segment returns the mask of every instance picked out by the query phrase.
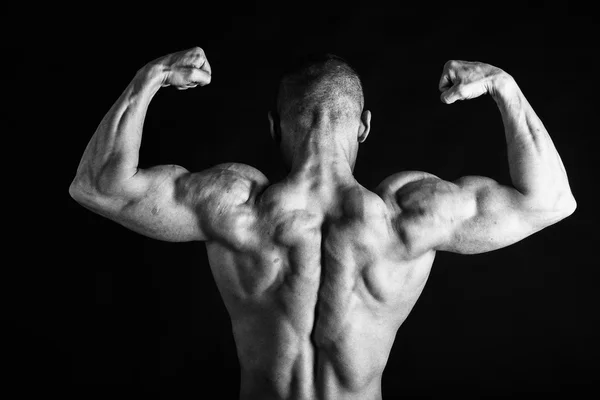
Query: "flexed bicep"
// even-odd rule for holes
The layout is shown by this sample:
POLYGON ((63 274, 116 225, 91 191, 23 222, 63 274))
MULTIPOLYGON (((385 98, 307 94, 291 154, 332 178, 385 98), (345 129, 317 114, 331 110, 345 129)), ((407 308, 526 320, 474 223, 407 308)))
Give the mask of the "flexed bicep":
POLYGON ((395 178, 400 184, 390 185, 394 206, 394 226, 409 252, 414 256, 433 250, 446 251, 467 254, 481 253, 505 247, 522 239, 545 227, 550 216, 541 214, 528 199, 512 187, 501 185, 492 179, 478 176, 465 177, 453 182, 445 181, 432 175, 426 174, 417 175, 412 174, 414 178, 406 182, 406 178, 395 178))
POLYGON ((428 210, 436 215, 444 215, 440 229, 449 233, 436 245, 435 249, 464 253, 478 253, 502 248, 518 241, 572 214, 577 206, 571 193, 565 171, 559 156, 544 126, 512 77, 501 69, 488 64, 454 60, 445 64, 439 83, 442 102, 450 104, 458 100, 472 99, 488 92, 496 102, 500 110, 505 128, 508 157, 512 186, 500 185, 492 179, 474 176, 462 178, 453 183, 455 195, 443 197, 443 201, 433 201, 434 210, 428 210), (448 218, 446 203, 457 196, 461 199, 453 209, 465 213, 451 214, 448 218))
POLYGON ((496 250, 513 244, 536 232, 544 227, 537 219, 538 214, 528 203, 527 199, 513 187, 502 185, 492 179, 479 176, 468 176, 451 183, 456 187, 456 196, 460 198, 453 221, 447 228, 448 232, 441 242, 436 245, 436 250, 447 251, 465 254, 476 254, 496 250))
POLYGON ((191 179, 193 175, 184 168, 173 165, 162 165, 144 170, 140 169, 135 175, 120 184, 119 190, 108 193, 97 191, 86 192, 84 188, 78 192, 77 201, 83 206, 136 232, 155 239, 170 241, 182 241, 203 240, 204 236, 197 214, 192 206, 178 198, 178 186, 184 181, 191 179))
POLYGON ((150 101, 162 86, 173 86, 181 90, 210 83, 212 70, 202 48, 196 47, 167 55, 147 64, 137 72, 134 78, 104 117, 85 150, 69 191, 73 199, 95 212, 118 222, 135 231, 157 239, 178 241, 204 239, 203 229, 198 220, 195 206, 177 198, 178 186, 185 180, 203 180, 204 175, 191 174, 183 168, 171 165, 154 167, 144 170, 138 168, 139 157, 144 121, 150 101))
POLYGON ((79 199, 84 206, 136 232, 155 239, 174 242, 191 241, 203 241, 217 238, 227 231, 227 220, 231 220, 232 215, 241 213, 247 208, 251 208, 253 199, 261 188, 266 185, 266 178, 258 171, 251 167, 240 164, 222 164, 201 172, 191 173, 184 168, 173 165, 165 165, 142 170, 121 185, 120 193, 112 193, 107 197, 95 192, 89 196, 89 202, 84 196, 79 199))

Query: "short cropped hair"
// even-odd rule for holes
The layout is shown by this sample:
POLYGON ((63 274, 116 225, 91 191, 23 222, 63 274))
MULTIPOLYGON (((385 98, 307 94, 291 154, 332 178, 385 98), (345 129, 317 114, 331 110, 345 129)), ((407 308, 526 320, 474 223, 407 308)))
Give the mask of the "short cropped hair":
POLYGON ((326 53, 324 54, 314 54, 304 57, 293 64, 284 73, 279 83, 276 102, 276 108, 280 118, 299 116, 313 111, 318 107, 327 110, 331 118, 336 119, 344 115, 348 115, 355 112, 359 117, 364 105, 364 98, 362 82, 357 72, 345 59, 332 54, 326 53))

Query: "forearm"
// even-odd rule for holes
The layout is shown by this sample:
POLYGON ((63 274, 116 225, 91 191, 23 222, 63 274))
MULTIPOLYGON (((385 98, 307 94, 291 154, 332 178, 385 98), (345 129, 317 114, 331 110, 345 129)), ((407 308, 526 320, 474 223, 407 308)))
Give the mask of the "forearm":
POLYGON ((574 207, 575 203, 571 193, 566 172, 560 157, 546 129, 512 77, 504 73, 497 79, 492 94, 500 110, 505 128, 508 158, 511 179, 514 186, 532 204, 537 208, 548 210, 568 209, 574 207))
POLYGON ((137 171, 143 124, 149 103, 160 87, 164 79, 164 72, 159 64, 149 64, 138 71, 134 78, 102 120, 87 146, 81 159, 73 185, 79 190, 105 192, 112 191, 122 182, 133 176, 137 171))

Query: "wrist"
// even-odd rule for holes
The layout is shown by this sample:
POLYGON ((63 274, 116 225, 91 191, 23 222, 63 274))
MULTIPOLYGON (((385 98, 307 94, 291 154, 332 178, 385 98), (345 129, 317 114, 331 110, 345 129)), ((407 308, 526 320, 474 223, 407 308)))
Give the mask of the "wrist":
POLYGON ((137 71, 136 80, 140 80, 147 84, 151 86, 155 86, 158 88, 163 86, 167 86, 166 81, 168 75, 165 66, 159 63, 153 62, 146 65, 137 71))
POLYGON ((513 77, 506 72, 502 71, 502 72, 493 77, 491 81, 489 92, 492 97, 497 101, 504 100, 508 98, 513 97, 517 92, 518 87, 513 77))

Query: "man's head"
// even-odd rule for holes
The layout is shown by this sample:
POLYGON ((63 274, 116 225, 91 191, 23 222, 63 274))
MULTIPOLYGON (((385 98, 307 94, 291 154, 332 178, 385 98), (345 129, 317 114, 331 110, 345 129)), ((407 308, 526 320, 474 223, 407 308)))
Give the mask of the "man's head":
POLYGON ((279 144, 286 162, 290 162, 289 158, 300 142, 304 140, 308 133, 320 128, 325 134, 338 135, 335 137, 323 137, 319 140, 350 141, 351 163, 354 164, 359 143, 364 141, 369 133, 370 117, 369 111, 364 111, 364 97, 361 80, 356 71, 343 59, 331 54, 321 54, 306 57, 291 66, 283 75, 279 83, 274 113, 270 114, 272 136, 279 144))

